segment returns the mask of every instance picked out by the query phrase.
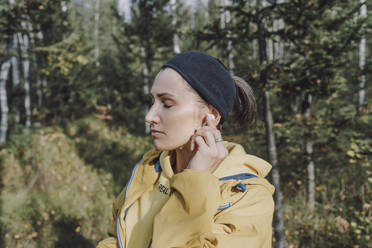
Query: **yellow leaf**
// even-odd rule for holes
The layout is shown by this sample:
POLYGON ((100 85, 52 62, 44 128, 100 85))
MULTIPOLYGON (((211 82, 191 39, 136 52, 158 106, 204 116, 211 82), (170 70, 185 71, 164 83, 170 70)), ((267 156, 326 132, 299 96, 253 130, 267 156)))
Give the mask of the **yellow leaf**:
POLYGON ((341 233, 347 232, 349 229, 349 225, 350 225, 347 220, 346 220, 340 216, 337 216, 334 220, 337 230, 341 233))
POLYGON ((78 63, 83 64, 81 65, 85 65, 89 62, 88 61, 84 56, 80 55, 76 58, 76 59, 78 63))
POLYGON ((347 155, 350 157, 354 157, 355 156, 355 152, 353 150, 349 150, 348 152, 347 150, 347 155))

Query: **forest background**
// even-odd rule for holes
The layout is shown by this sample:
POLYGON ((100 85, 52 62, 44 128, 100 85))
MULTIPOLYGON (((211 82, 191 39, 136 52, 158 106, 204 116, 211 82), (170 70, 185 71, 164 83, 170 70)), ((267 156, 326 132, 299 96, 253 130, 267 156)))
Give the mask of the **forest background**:
POLYGON ((1 124, 0 133, 0 247, 94 247, 97 242, 105 237, 110 222, 112 201, 125 185, 133 166, 152 145, 144 119, 149 103, 149 87, 161 65, 175 54, 186 50, 199 50, 220 58, 232 73, 247 80, 256 92, 259 109, 259 119, 254 127, 239 129, 229 123, 224 127, 225 139, 242 144, 249 153, 265 158, 274 166, 269 178, 276 188, 275 199, 276 203, 273 240, 276 247, 372 247, 372 103, 371 99, 372 39, 371 1, 363 0, 220 0, 216 1, 140 0, 117 1, 113 0, 1 0, 0 5, 0 88, 1 124))

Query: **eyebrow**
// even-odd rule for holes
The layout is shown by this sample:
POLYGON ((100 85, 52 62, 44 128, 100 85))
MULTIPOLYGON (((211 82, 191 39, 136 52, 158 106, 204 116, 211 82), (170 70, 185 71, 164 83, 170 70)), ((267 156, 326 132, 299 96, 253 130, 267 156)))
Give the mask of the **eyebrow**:
MULTIPOLYGON (((155 95, 160 98, 160 97, 164 96, 168 96, 175 97, 174 95, 170 93, 165 92, 163 93, 159 93, 155 95)), ((152 92, 151 94, 150 92, 151 96, 153 96, 152 92)))

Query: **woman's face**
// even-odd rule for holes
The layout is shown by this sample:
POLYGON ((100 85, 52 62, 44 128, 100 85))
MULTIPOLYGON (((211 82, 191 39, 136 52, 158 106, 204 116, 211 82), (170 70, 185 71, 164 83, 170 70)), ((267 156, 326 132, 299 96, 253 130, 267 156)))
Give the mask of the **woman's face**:
POLYGON ((158 73, 154 81, 151 92, 153 103, 144 120, 151 125, 152 135, 156 149, 162 151, 175 149, 186 144, 194 133, 195 129, 201 126, 205 113, 208 108, 203 106, 197 99, 196 93, 192 92, 187 86, 187 82, 174 70, 170 68, 166 68, 158 73))

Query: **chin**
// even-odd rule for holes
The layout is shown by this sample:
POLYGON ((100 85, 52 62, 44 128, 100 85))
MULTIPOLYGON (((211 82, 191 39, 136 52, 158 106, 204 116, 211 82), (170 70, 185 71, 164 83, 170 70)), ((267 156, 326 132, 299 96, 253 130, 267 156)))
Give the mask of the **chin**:
POLYGON ((154 146, 157 151, 169 151, 174 150, 181 146, 181 145, 172 144, 168 144, 171 142, 166 142, 155 139, 154 140, 154 146))

